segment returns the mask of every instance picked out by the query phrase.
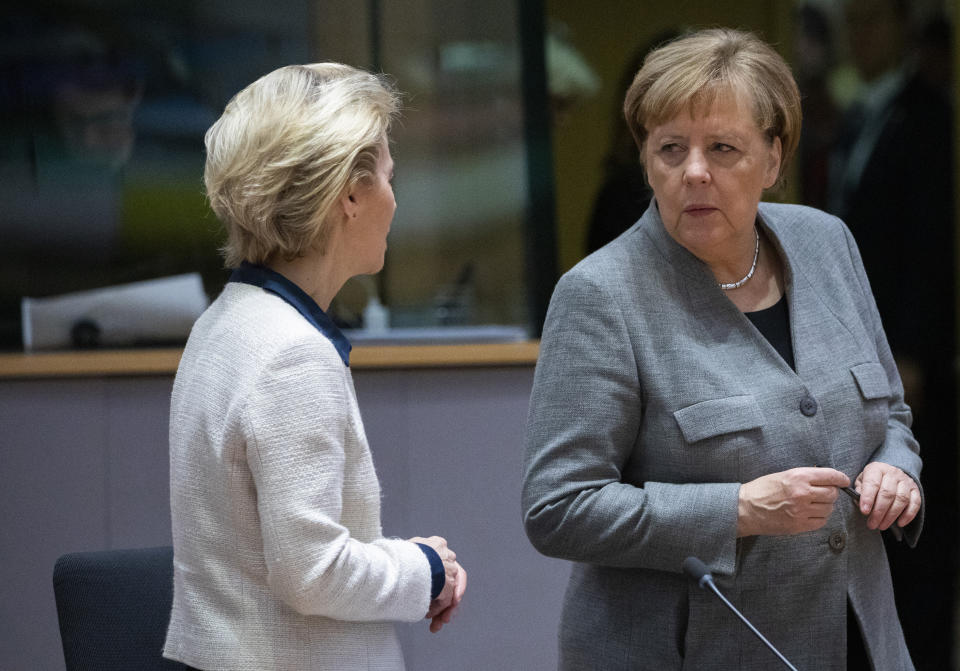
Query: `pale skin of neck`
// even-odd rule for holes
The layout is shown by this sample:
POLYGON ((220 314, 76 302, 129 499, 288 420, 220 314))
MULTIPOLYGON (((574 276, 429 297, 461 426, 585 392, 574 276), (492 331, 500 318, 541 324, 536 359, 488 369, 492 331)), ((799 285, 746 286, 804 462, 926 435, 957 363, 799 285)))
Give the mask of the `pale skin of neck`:
POLYGON ((337 253, 342 244, 341 227, 333 228, 328 239, 327 249, 322 255, 318 248, 312 247, 305 255, 289 260, 279 258, 271 261, 266 265, 295 284, 312 298, 322 310, 327 311, 333 299, 347 281, 356 274, 347 265, 346 261, 350 257, 337 253))
MULTIPOLYGON (((726 297, 743 312, 751 312, 771 307, 779 301, 783 294, 782 264, 778 254, 770 241, 760 232, 760 246, 756 269, 752 278, 739 288, 725 291, 726 297)), ((740 276, 732 280, 728 279, 723 281, 735 281, 747 273, 752 262, 753 249, 751 249, 740 276)), ((711 267, 714 275, 718 276, 718 271, 711 267)), ((729 276, 727 270, 721 277, 729 276)))

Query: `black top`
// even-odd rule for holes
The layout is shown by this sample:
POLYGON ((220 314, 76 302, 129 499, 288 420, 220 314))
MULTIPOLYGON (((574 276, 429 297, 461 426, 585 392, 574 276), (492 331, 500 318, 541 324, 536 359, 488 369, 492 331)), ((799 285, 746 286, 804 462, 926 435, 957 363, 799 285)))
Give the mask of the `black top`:
POLYGON ((785 294, 771 307, 757 311, 744 313, 747 317, 769 342, 791 368, 795 370, 794 359, 791 336, 788 305, 785 294))

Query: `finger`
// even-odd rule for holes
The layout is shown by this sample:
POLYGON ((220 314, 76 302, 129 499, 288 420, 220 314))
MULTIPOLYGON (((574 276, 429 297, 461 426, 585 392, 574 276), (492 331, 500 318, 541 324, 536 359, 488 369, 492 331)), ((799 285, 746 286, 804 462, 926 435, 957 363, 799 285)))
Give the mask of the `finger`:
POLYGON ((914 481, 907 476, 901 480, 898 490, 898 496, 902 495, 899 488, 902 487, 904 491, 903 498, 905 502, 903 509, 890 526, 895 525, 901 527, 905 526, 913 520, 919 512, 922 502, 919 489, 914 481))
POLYGON ((453 594, 449 592, 446 596, 443 595, 432 601, 426 616, 427 619, 431 619, 441 613, 450 606, 453 600, 453 594))
POLYGON ((833 504, 836 500, 840 490, 835 486, 814 486, 810 488, 811 503, 822 503, 833 504))
POLYGON ((887 529, 900 517, 910 504, 910 493, 914 486, 913 480, 906 476, 901 476, 897 478, 897 488, 893 502, 890 506, 890 510, 884 515, 883 520, 880 524, 880 529, 887 529))
MULTIPOLYGON (((868 528, 874 529, 881 528, 880 526, 889 512, 896 505, 898 479, 890 473, 885 473, 877 490, 872 510, 868 518, 867 524, 868 528)), ((902 510, 896 510, 898 515, 902 510)))
POLYGON ((457 605, 461 601, 467 586, 467 571, 460 566, 459 569, 459 576, 455 591, 454 601, 457 605))
POLYGON ((884 530, 890 527, 900 516, 909 504, 911 484, 901 477, 897 482, 893 500, 889 509, 879 524, 879 528, 884 530))
POLYGON ((807 471, 809 484, 814 486, 841 487, 849 486, 850 482, 849 477, 844 473, 833 468, 819 467, 804 469, 807 471))
POLYGON ((448 624, 453 618, 455 614, 455 608, 449 607, 432 618, 429 629, 432 633, 436 633, 440 631, 444 624, 448 624))
POLYGON ((910 492, 910 500, 906 509, 900 516, 896 522, 898 527, 904 527, 914 520, 920 509, 922 502, 919 490, 914 484, 910 492))
POLYGON ((456 561, 457 557, 456 553, 451 550, 448 547, 447 552, 447 560, 452 562, 456 561))
POLYGON ((466 588, 466 578, 465 573, 461 567, 460 572, 449 607, 457 607, 461 601, 466 588))
POLYGON ((824 527, 829 519, 829 515, 825 517, 809 517, 802 521, 802 523, 795 524, 784 530, 783 533, 793 534, 798 533, 803 533, 820 529, 824 527))
POLYGON ((865 469, 858 479, 860 480, 860 510, 862 514, 868 515, 873 511, 878 491, 880 488, 880 479, 870 476, 865 469))

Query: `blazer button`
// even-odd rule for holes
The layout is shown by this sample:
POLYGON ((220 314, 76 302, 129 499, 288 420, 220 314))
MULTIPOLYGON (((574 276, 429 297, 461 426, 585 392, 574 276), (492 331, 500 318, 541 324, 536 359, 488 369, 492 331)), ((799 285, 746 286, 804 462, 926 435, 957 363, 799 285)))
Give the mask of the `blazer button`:
POLYGON ((813 397, 808 395, 803 398, 800 402, 800 406, 799 407, 801 412, 804 416, 811 417, 817 413, 818 407, 817 401, 813 397))
POLYGON ((846 534, 842 531, 835 531, 830 534, 828 541, 831 549, 836 552, 840 552, 845 548, 846 540, 846 534))

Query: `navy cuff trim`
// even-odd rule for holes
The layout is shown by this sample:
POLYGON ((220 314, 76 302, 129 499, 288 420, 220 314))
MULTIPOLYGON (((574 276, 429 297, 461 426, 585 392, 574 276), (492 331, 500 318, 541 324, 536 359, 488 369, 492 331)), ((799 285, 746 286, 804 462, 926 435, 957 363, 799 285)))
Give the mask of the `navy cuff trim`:
POLYGON ((431 572, 431 601, 437 598, 443 590, 446 580, 445 571, 442 560, 439 555, 433 548, 428 545, 420 543, 416 543, 424 553, 429 561, 431 572))

